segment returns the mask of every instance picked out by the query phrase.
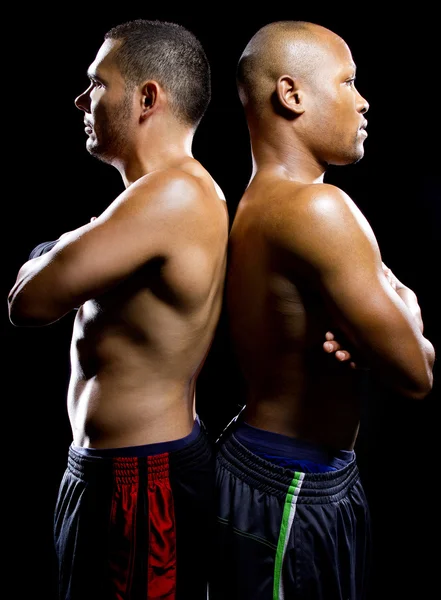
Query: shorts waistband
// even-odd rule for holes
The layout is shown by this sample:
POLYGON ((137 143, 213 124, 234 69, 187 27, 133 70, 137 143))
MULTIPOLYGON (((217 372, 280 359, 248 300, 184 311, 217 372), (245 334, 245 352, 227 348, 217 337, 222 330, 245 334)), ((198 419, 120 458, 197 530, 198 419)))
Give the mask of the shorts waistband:
MULTIPOLYGON (((270 454, 287 460, 308 461, 312 463, 333 467, 331 470, 335 468, 341 468, 352 461, 354 457, 354 451, 338 450, 330 450, 313 443, 273 432, 260 429, 250 425, 244 421, 240 421, 234 430, 235 438, 252 452, 261 456, 271 462, 277 462, 267 458, 270 454)), ((287 464, 286 467, 301 470, 287 464)))
POLYGON ((97 457, 101 458, 114 457, 118 458, 127 457, 132 457, 151 456, 167 452, 177 451, 188 445, 196 439, 201 430, 201 423, 198 416, 196 418, 192 430, 187 436, 179 439, 143 445, 104 449, 78 447, 71 444, 76 453, 85 456, 97 457))
MULTIPOLYGON (((284 498, 298 472, 293 471, 267 461, 251 452, 237 440, 236 435, 232 433, 223 439, 218 449, 217 458, 219 464, 244 481, 263 492, 284 498)), ((302 473, 302 484, 298 492, 298 502, 308 503, 324 503, 342 498, 347 492, 348 488, 359 480, 359 473, 354 454, 354 460, 344 467, 336 470, 322 473, 302 473)))
MULTIPOLYGON (((90 454, 84 455, 72 443, 68 449, 67 470, 76 477, 85 481, 91 479, 95 480, 100 477, 107 477, 111 472, 117 483, 135 482, 139 480, 140 470, 145 471, 151 479, 157 480, 169 477, 170 465, 182 471, 193 469, 198 463, 211 460, 212 450, 205 430, 197 423, 197 434, 190 441, 180 448, 169 451, 163 451, 168 443, 165 442, 161 452, 156 451, 149 453, 148 448, 157 444, 139 446, 140 452, 139 456, 121 456, 90 454)), ((171 448, 176 447, 171 443, 171 448)))

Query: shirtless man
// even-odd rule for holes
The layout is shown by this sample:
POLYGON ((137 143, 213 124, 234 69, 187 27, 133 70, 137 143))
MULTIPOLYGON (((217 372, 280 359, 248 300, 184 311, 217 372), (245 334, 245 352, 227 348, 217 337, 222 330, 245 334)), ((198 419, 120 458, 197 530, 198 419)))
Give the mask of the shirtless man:
POLYGON ((301 598, 311 600, 359 600, 365 597, 371 551, 369 510, 359 476, 354 449, 360 422, 360 365, 367 367, 386 386, 405 397, 421 400, 431 391, 434 348, 425 337, 417 297, 384 265, 373 230, 350 197, 338 187, 323 182, 327 166, 352 164, 363 158, 368 104, 354 86, 356 68, 348 46, 336 33, 316 24, 290 21, 269 23, 252 36, 240 59, 237 74, 238 90, 249 128, 253 165, 251 180, 238 206, 231 228, 226 294, 232 342, 246 387, 243 409, 218 439, 217 472, 218 516, 217 551, 213 559, 212 600, 268 600, 301 598), (336 353, 341 362, 323 352, 323 348, 336 353), (349 366, 350 353, 355 359, 355 369, 349 366), (340 351, 336 339, 351 353, 340 351), (330 339, 323 343, 326 330, 330 339))
POLYGON ((15 326, 46 326, 76 309, 71 345, 71 374, 66 401, 73 439, 55 510, 54 531, 59 570, 59 600, 75 600, 167 598, 171 600, 206 599, 207 581, 206 558, 212 529, 214 462, 211 445, 195 411, 195 383, 212 341, 222 304, 229 217, 223 193, 205 168, 192 156, 192 139, 210 101, 210 69, 205 52, 193 34, 178 24, 139 19, 110 29, 88 70, 89 86, 74 102, 83 113, 88 152, 118 170, 126 188, 102 213, 83 226, 62 235, 57 242, 43 244, 21 268, 9 296, 9 318, 15 326))

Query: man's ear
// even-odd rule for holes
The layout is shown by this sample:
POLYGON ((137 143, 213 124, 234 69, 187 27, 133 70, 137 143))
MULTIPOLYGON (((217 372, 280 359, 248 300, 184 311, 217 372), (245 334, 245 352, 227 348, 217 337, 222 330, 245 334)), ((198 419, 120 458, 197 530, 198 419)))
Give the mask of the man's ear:
POLYGON ((276 87, 276 96, 283 110, 291 112, 293 116, 298 116, 304 112, 303 98, 303 94, 293 77, 288 75, 283 75, 277 80, 276 87))
POLYGON ((142 103, 141 110, 141 118, 146 118, 152 111, 156 106, 158 99, 158 95, 159 87, 156 81, 148 81, 143 84, 142 88, 141 103, 142 103))

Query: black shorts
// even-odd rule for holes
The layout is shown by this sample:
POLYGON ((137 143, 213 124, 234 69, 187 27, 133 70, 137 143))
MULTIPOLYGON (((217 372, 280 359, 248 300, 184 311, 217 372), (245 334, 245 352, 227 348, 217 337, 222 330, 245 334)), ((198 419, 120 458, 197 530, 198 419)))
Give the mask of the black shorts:
POLYGON ((176 600, 206 600, 209 551, 215 517, 213 498, 214 482, 214 460, 212 446, 203 427, 196 423, 197 432, 190 442, 175 451, 176 442, 170 442, 171 451, 165 451, 168 443, 160 444, 161 452, 149 453, 149 446, 136 447, 139 456, 128 456, 129 448, 125 448, 121 456, 108 456, 105 450, 101 455, 82 455, 81 450, 71 446, 68 453, 68 465, 61 483, 55 511, 54 529, 56 554, 58 559, 60 600, 148 600, 153 599, 176 600))
POLYGON ((210 600, 360 600, 367 597, 367 589, 371 548, 371 530, 368 507, 355 459, 342 468, 324 473, 304 473, 290 470, 272 463, 254 454, 239 442, 232 431, 223 435, 218 442, 216 471, 217 517, 217 528, 210 586, 210 600))

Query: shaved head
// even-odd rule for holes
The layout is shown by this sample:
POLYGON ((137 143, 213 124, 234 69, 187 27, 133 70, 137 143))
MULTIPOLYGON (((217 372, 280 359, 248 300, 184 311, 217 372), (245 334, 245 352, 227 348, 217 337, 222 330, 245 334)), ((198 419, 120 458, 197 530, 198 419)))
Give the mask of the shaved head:
POLYGON ((256 32, 247 45, 240 58, 237 70, 237 84, 240 98, 244 106, 250 104, 257 109, 261 108, 264 103, 268 101, 277 80, 282 75, 289 75, 303 83, 312 83, 317 72, 327 52, 331 50, 332 43, 344 44, 343 40, 336 34, 327 28, 313 23, 302 21, 278 21, 266 25, 256 32))
POLYGON ((245 113, 254 154, 275 153, 277 161, 286 152, 292 158, 295 148, 299 156, 309 154, 312 160, 319 160, 321 164, 349 164, 363 157, 366 121, 363 115, 369 108, 367 101, 360 95, 355 86, 356 67, 349 47, 339 35, 323 26, 305 21, 276 21, 261 27, 249 41, 240 58, 237 70, 237 88, 245 113))

